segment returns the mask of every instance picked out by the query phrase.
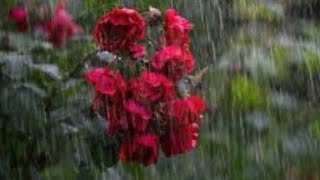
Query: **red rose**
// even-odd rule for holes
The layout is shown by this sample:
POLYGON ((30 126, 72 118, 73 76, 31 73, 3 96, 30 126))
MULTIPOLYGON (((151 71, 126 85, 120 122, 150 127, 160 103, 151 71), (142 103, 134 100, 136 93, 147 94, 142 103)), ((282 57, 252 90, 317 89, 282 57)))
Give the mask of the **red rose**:
POLYGON ((64 8, 64 4, 58 4, 56 5, 55 10, 55 15, 49 20, 43 23, 42 27, 45 35, 48 40, 56 47, 60 47, 64 45, 74 36, 82 31, 81 27, 73 22, 72 16, 67 12, 66 12, 64 8))
POLYGON ((176 95, 176 93, 174 85, 172 81, 168 79, 163 75, 158 73, 154 73, 146 71, 144 71, 140 77, 131 81, 130 87, 136 100, 141 101, 149 101, 154 102, 162 99, 166 100, 170 99, 176 95))
POLYGON ((207 105, 200 96, 196 95, 192 95, 194 96, 191 96, 186 99, 186 103, 187 103, 189 110, 190 108, 191 116, 194 116, 190 118, 193 119, 201 119, 201 113, 202 113, 208 109, 208 107, 207 105))
POLYGON ((111 136, 118 132, 122 132, 129 131, 134 133, 137 132, 143 132, 146 130, 150 120, 151 120, 152 113, 147 109, 133 100, 129 100, 124 103, 124 105, 119 104, 115 105, 112 106, 108 108, 107 117, 108 123, 109 121, 108 134, 111 136))
POLYGON ((194 69, 195 61, 193 56, 189 50, 183 50, 179 47, 175 46, 167 46, 158 51, 158 52, 151 60, 152 67, 156 70, 166 75, 171 79, 176 80, 174 81, 179 80, 185 75, 189 73, 194 69))
POLYGON ((28 27, 27 20, 27 12, 26 8, 22 6, 17 6, 19 7, 15 7, 9 11, 8 18, 9 20, 13 22, 17 25, 19 30, 23 32, 25 32, 26 31, 28 27))
POLYGON ((141 44, 135 44, 137 45, 133 45, 130 47, 130 51, 132 54, 132 56, 134 59, 138 59, 142 57, 146 54, 146 50, 145 46, 144 46, 141 44))
POLYGON ((199 121, 201 118, 201 113, 207 110, 207 106, 203 100, 198 96, 192 96, 185 99, 180 99, 174 100, 171 102, 167 104, 167 114, 168 118, 173 122, 169 123, 172 124, 176 126, 187 125, 187 124, 199 121))
POLYGON ((145 34, 146 24, 143 20, 142 16, 136 11, 132 9, 120 8, 122 9, 116 9, 105 15, 98 20, 94 30, 93 35, 95 40, 99 45, 101 49, 109 51, 116 54, 130 51, 130 47, 133 46, 136 40, 141 40, 145 38, 145 34))
POLYGON ((108 96, 112 100, 117 102, 121 102, 123 100, 124 94, 126 90, 126 84, 121 74, 114 71, 106 67, 104 68, 98 68, 94 69, 88 73, 86 75, 86 80, 94 86, 96 90, 97 91, 103 94, 108 96))
POLYGON ((115 135, 115 133, 119 132, 120 131, 127 131, 129 128, 130 123, 126 113, 123 107, 119 106, 113 106, 109 108, 107 113, 108 127, 108 133, 111 137, 115 135))
POLYGON ((147 109, 138 103, 132 100, 126 101, 124 107, 128 114, 127 117, 130 121, 132 128, 135 132, 144 132, 146 129, 152 116, 152 113, 147 109))
POLYGON ((168 9, 165 14, 165 25, 164 30, 165 28, 166 45, 174 45, 183 47, 189 45, 190 41, 188 34, 191 30, 193 26, 189 21, 179 15, 179 14, 176 10, 172 9, 168 9))
POLYGON ((148 135, 137 136, 133 137, 133 139, 126 141, 122 142, 119 154, 120 159, 124 162, 132 162, 141 163, 145 166, 156 163, 159 155, 159 141, 157 136, 152 134, 148 134, 148 135))
POLYGON ((188 152, 192 150, 196 147, 198 139, 198 134, 199 128, 198 124, 194 123, 186 126, 180 127, 182 128, 171 129, 167 134, 162 137, 161 138, 161 148, 164 153, 166 156, 170 156, 188 152))

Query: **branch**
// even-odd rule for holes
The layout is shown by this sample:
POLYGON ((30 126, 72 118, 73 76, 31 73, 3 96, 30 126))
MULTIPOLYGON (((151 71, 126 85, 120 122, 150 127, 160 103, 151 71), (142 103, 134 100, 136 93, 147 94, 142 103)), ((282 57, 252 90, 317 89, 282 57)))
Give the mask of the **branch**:
POLYGON ((79 68, 81 68, 93 55, 97 54, 98 50, 95 51, 88 54, 75 65, 73 69, 69 72, 69 74, 64 77, 63 80, 66 80, 74 76, 79 68))
POLYGON ((152 40, 154 39, 147 38, 148 43, 156 50, 158 51, 160 49, 156 41, 152 40))

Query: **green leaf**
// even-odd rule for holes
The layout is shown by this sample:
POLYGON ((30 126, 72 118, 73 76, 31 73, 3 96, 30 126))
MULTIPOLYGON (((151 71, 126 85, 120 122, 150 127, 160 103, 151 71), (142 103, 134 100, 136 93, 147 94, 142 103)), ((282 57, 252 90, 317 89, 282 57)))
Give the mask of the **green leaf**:
POLYGON ((269 127, 271 122, 271 117, 267 114, 259 111, 255 111, 246 115, 245 120, 246 123, 252 128, 258 132, 261 132, 265 130, 269 127))
POLYGON ((61 163, 46 169, 42 173, 45 180, 63 179, 76 179, 78 173, 77 168, 75 165, 68 163, 67 165, 65 162, 61 162, 61 163))
POLYGON ((10 33, 6 32, 0 30, 0 37, 4 36, 8 37, 9 41, 9 46, 15 49, 19 52, 23 52, 24 53, 29 52, 34 48, 42 47, 43 48, 48 49, 52 49, 52 46, 46 42, 42 41, 41 39, 37 39, 32 36, 29 34, 25 33, 9 32, 10 33))
POLYGON ((29 66, 32 65, 32 60, 30 56, 26 55, 22 55, 14 54, 15 53, 0 57, 0 64, 3 64, 1 72, 6 76, 12 79, 13 80, 19 80, 23 78, 25 78, 29 71, 29 66))
POLYGON ((62 78, 61 74, 59 70, 58 66, 51 64, 33 64, 31 67, 35 70, 37 70, 41 72, 46 74, 52 78, 58 80, 62 78))
POLYGON ((297 110, 300 106, 301 102, 300 102, 293 96, 287 93, 283 92, 272 92, 267 96, 269 97, 268 100, 271 106, 272 106, 278 109, 287 110, 297 110))
POLYGON ((231 102, 233 107, 236 109, 248 110, 261 107, 266 104, 266 98, 264 94, 265 94, 261 87, 253 81, 247 77, 243 76, 239 76, 235 78, 234 78, 231 83, 231 93, 230 95, 232 100, 231 102))
POLYGON ((94 163, 96 167, 102 170, 115 165, 118 161, 118 154, 120 146, 120 145, 117 139, 113 137, 114 138, 109 137, 106 133, 106 131, 105 130, 104 134, 95 135, 91 135, 88 139, 88 145, 91 152, 91 155, 94 163))
POLYGON ((134 179, 139 180, 143 180, 145 179, 144 172, 144 168, 141 166, 137 164, 133 163, 123 163, 121 164, 126 171, 127 172, 131 174, 134 178, 134 179))
POLYGON ((15 84, 10 86, 3 89, 0 95, 0 100, 1 104, 0 111, 5 114, 9 116, 12 121, 11 123, 14 123, 16 127, 22 131, 31 131, 39 128, 43 126, 46 122, 46 115, 44 103, 44 100, 47 96, 46 92, 35 85, 26 83, 24 84, 15 84))
POLYGON ((308 73, 313 74, 319 72, 320 72, 320 55, 314 53, 310 51, 306 51, 304 54, 305 62, 305 67, 308 73))

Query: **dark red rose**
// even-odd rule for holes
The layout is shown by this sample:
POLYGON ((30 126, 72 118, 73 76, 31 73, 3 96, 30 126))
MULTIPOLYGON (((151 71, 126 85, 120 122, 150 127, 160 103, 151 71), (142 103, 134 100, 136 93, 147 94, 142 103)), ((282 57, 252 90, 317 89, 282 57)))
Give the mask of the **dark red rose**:
POLYGON ((138 59, 142 57, 146 54, 146 50, 145 46, 144 46, 141 44, 135 44, 137 45, 133 45, 130 47, 130 51, 132 55, 132 56, 134 59, 138 59))
POLYGON ((164 153, 166 156, 170 156, 188 152, 192 150, 196 147, 198 139, 198 134, 199 128, 198 124, 194 123, 174 129, 170 129, 170 130, 167 134, 162 137, 160 142, 161 144, 161 148, 164 153))
POLYGON ((136 136, 132 139, 127 141, 122 142, 119 154, 120 159, 124 162, 131 162, 140 163, 146 166, 156 163, 159 155, 159 141, 157 136, 152 134, 148 134, 146 135, 136 136))
POLYGON ((136 79, 132 80, 130 84, 130 88, 136 100, 144 102, 146 101, 153 102, 161 100, 168 100, 173 98, 176 94, 175 88, 173 82, 165 77, 164 75, 157 73, 150 72, 146 71, 144 71, 138 79, 136 79))
POLYGON ((152 115, 152 114, 148 109, 136 102, 132 100, 126 101, 124 107, 128 114, 127 113, 127 117, 129 120, 133 130, 136 132, 144 132, 146 129, 151 119, 152 115))
POLYGON ((180 99, 174 100, 167 104, 167 114, 168 118, 173 122, 169 123, 176 126, 186 125, 195 122, 199 121, 201 118, 201 113, 207 110, 207 106, 203 100, 198 96, 192 96, 185 99, 180 99))
POLYGON ((165 25, 164 30, 165 28, 166 45, 172 45, 184 47, 188 47, 190 43, 189 35, 188 34, 192 29, 193 25, 187 20, 179 15, 179 14, 176 10, 172 9, 168 9, 165 13, 165 25))
POLYGON ((128 100, 122 105, 120 104, 114 105, 108 108, 107 117, 107 119, 109 123, 108 134, 111 136, 118 132, 122 132, 126 133, 131 132, 135 133, 138 132, 143 132, 146 130, 149 123, 151 119, 152 113, 147 109, 133 100, 128 100))
POLYGON ((42 27, 45 37, 56 47, 60 47, 64 45, 74 36, 81 32, 82 30, 80 26, 73 22, 73 19, 71 15, 64 9, 65 5, 60 3, 56 5, 55 9, 55 13, 53 17, 49 20, 42 23, 42 27))
POLYGON ((201 119, 201 113, 202 113, 208 109, 208 107, 207 105, 201 97, 197 95, 194 95, 189 97, 185 100, 188 105, 189 108, 191 113, 191 119, 201 119))
POLYGON ((25 7, 23 6, 17 6, 10 10, 8 15, 8 19, 13 22, 17 25, 19 30, 23 32, 25 32, 28 28, 27 15, 27 11, 25 7))
POLYGON ((129 118, 123 106, 112 106, 108 108, 107 116, 108 124, 108 132, 109 136, 113 136, 118 132, 128 131, 130 124, 129 118))
POLYGON ((122 53, 126 53, 130 51, 130 47, 133 46, 136 40, 141 40, 145 38, 146 23, 144 21, 141 15, 136 11, 132 9, 120 8, 122 9, 116 9, 108 13, 102 17, 98 20, 93 33, 94 38, 102 50, 106 50, 116 54, 122 53))
POLYGON ((160 50, 151 60, 151 62, 152 66, 155 70, 165 74, 166 75, 171 79, 175 81, 180 80, 184 75, 189 74, 193 70, 195 65, 195 61, 193 56, 189 50, 182 50, 180 47, 176 46, 166 46, 160 50))
POLYGON ((98 68, 94 69, 88 73, 86 75, 86 80, 94 86, 96 91, 97 91, 105 95, 110 98, 113 102, 117 102, 122 101, 126 90, 126 84, 121 74, 110 69, 106 67, 104 68, 98 68))

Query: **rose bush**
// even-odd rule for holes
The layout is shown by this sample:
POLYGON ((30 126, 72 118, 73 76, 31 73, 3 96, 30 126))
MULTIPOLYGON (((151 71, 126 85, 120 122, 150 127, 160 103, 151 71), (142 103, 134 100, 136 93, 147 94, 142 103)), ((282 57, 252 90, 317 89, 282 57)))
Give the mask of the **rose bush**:
MULTIPOLYGON (((202 118, 202 114, 208 107, 199 95, 189 95, 182 97, 176 84, 195 69, 195 60, 189 48, 190 42, 188 34, 193 25, 172 9, 167 10, 165 15, 164 36, 157 39, 165 39, 165 44, 161 41, 157 44, 151 42, 157 53, 146 58, 147 51, 143 43, 149 43, 145 36, 146 23, 138 12, 132 9, 120 8, 112 11, 99 19, 93 33, 94 38, 101 50, 106 50, 120 56, 127 57, 135 61, 113 62, 112 69, 108 67, 94 69, 86 74, 87 81, 93 85, 96 94, 93 103, 94 111, 99 113, 101 108, 105 110, 108 123, 108 133, 110 137, 118 136, 121 140, 119 156, 123 162, 136 162, 146 166, 157 162, 160 147, 166 156, 170 156, 188 152, 195 148, 198 140, 199 122, 202 118), (120 72, 122 68, 126 68, 125 79, 120 72)), ((149 16, 148 22, 152 21, 149 16)))
MULTIPOLYGON (((149 12, 142 15, 136 10, 125 8, 117 8, 99 18, 92 32, 93 38, 99 49, 94 60, 103 59, 105 54, 112 53, 113 58, 98 67, 88 67, 84 77, 87 83, 93 86, 94 94, 91 104, 92 111, 90 111, 92 117, 100 116, 105 118, 107 122, 106 134, 110 140, 118 139, 119 143, 118 156, 123 162, 135 162, 146 166, 156 163, 161 149, 167 157, 188 152, 195 149, 198 140, 199 124, 203 114, 208 108, 200 96, 188 93, 182 93, 178 84, 194 71, 196 62, 189 48, 191 44, 189 34, 193 27, 192 23, 182 17, 175 9, 168 9, 162 19, 160 11, 154 8, 150 8, 149 12), (159 26, 164 30, 156 37, 147 37, 148 26, 159 26)), ((40 11, 35 13, 23 6, 14 7, 9 13, 9 20, 16 24, 20 31, 35 30, 47 40, 56 48, 62 48, 76 35, 83 29, 73 21, 73 17, 67 11, 67 5, 61 2, 56 4, 52 8, 47 4, 41 3, 35 6, 40 11)), ((73 76, 71 71, 67 76, 73 76)))

